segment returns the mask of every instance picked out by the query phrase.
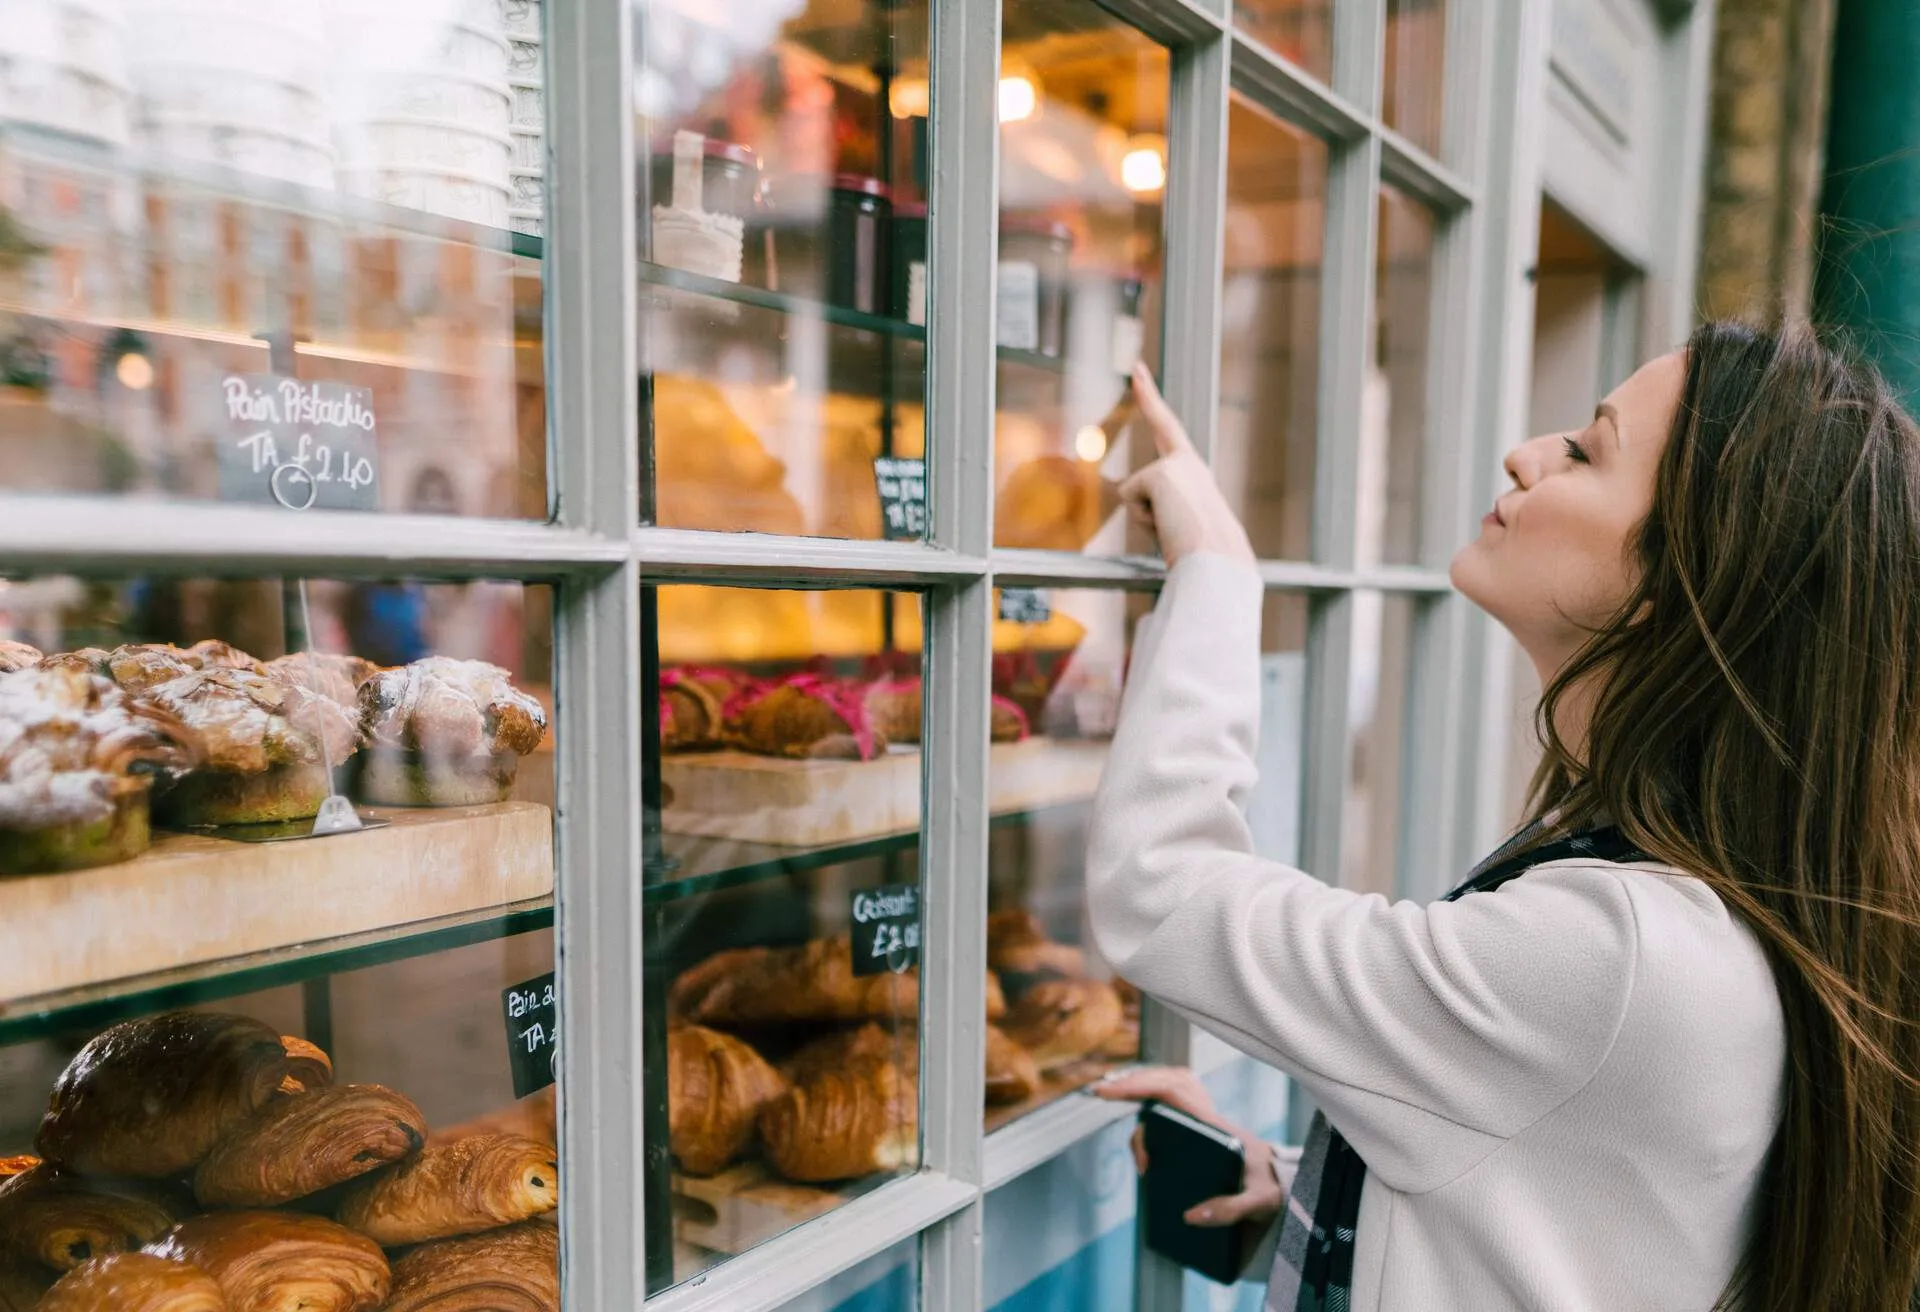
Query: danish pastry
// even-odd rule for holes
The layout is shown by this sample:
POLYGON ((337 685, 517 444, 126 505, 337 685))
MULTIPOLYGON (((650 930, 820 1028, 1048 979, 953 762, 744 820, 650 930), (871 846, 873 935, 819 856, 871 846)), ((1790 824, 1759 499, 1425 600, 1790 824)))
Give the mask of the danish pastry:
POLYGON ((363 1178, 350 1186, 335 1213, 340 1222, 389 1248, 495 1229, 555 1210, 559 1202, 557 1154, 553 1146, 512 1134, 476 1135, 445 1146, 430 1147, 415 1156, 363 1178))
POLYGON ((140 1249, 182 1218, 187 1209, 164 1189, 150 1182, 81 1176, 44 1163, 0 1183, 0 1243, 57 1271, 67 1271, 94 1257, 140 1249))
POLYGON ((39 1305, 39 1312, 228 1312, 229 1305, 217 1281, 195 1265, 142 1252, 127 1252, 95 1258, 75 1268, 56 1283, 39 1305))
POLYGON ((558 1228, 538 1219, 477 1235, 422 1244, 394 1264, 392 1294, 384 1312, 560 1312, 558 1228))
POLYGON ((199 1166, 194 1178, 194 1193, 203 1205, 222 1207, 266 1207, 286 1203, 355 1178, 419 1151, 425 1142, 425 1119, 417 1107, 402 1095, 376 1084, 326 1086, 277 1099, 259 1110, 220 1140, 199 1166))
POLYGON ((374 1312, 385 1303, 391 1287, 391 1273, 386 1257, 373 1241, 323 1217, 280 1211, 233 1211, 208 1213, 180 1223, 146 1250, 153 1255, 198 1267, 217 1282, 231 1312, 374 1312))

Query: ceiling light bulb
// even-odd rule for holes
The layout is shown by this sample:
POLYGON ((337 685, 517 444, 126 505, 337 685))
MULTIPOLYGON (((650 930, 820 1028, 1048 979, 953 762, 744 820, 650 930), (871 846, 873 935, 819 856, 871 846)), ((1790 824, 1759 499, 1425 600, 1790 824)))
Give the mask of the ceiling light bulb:
POLYGON ((1157 193, 1164 189, 1167 177, 1165 157, 1155 146, 1136 146, 1128 150, 1121 162, 1121 182, 1130 192, 1143 195, 1157 193))
POLYGON ((1097 424, 1089 424, 1080 428, 1075 435, 1074 444, 1075 453, 1083 462, 1094 463, 1102 459, 1107 451, 1108 441, 1105 431, 1097 424))
POLYGON ((155 376, 153 365, 145 355, 133 351, 120 356, 115 365, 115 376, 122 385, 131 390, 144 391, 152 386, 155 376))
POLYGON ((1001 122, 1012 122, 1024 120, 1030 117, 1037 107, 1038 91, 1033 81, 1023 75, 1003 76, 998 83, 998 115, 1001 122))

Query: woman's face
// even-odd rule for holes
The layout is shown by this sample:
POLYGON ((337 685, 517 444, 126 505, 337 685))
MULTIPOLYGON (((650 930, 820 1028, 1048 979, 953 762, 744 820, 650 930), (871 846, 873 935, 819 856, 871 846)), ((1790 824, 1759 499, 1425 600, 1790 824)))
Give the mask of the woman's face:
POLYGON ((1450 572, 1455 586, 1510 630, 1545 674, 1559 667, 1627 598, 1639 575, 1631 538, 1651 510, 1659 462, 1680 402, 1685 374, 1685 353, 1676 351, 1645 364, 1598 405, 1594 419, 1583 431, 1537 436, 1509 454, 1503 464, 1512 482, 1483 520, 1479 536, 1455 555, 1450 572))

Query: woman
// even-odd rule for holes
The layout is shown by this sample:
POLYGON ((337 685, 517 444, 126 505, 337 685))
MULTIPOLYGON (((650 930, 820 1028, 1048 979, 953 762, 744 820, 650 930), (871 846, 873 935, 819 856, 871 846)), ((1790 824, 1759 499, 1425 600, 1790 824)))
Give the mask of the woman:
MULTIPOLYGON (((1260 587, 1246 538, 1148 377, 1135 380, 1163 455, 1122 490, 1156 529, 1171 569, 1156 612, 1137 641, 1134 671, 1094 819, 1086 889, 1097 947, 1123 976, 1249 1053, 1291 1073, 1323 1110, 1297 1169, 1253 1144, 1244 1192, 1196 1208, 1195 1223, 1263 1222, 1276 1248, 1267 1307, 1405 1310, 1906 1309, 1920 1262, 1920 593, 1920 435, 1873 371, 1847 363, 1808 336, 1711 324, 1616 388, 1582 432, 1534 438, 1505 460, 1512 483, 1452 565, 1455 586, 1508 628, 1540 670, 1543 755, 1527 824, 1453 899, 1423 907, 1340 891, 1252 854, 1238 804, 1254 780, 1260 587)), ((1156 1096, 1210 1116, 1204 1090, 1188 1073, 1159 1071, 1109 1081, 1107 1097, 1156 1096)))

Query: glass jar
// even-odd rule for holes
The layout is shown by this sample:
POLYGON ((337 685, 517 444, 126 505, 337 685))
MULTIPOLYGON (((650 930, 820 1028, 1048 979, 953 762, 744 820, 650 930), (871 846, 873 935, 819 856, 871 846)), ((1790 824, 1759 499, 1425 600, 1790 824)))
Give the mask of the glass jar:
POLYGON ((769 180, 763 219, 770 236, 770 263, 767 282, 771 289, 799 297, 823 301, 866 314, 883 315, 889 310, 887 249, 892 207, 891 191, 883 181, 865 175, 845 173, 830 175, 797 175, 769 180))

